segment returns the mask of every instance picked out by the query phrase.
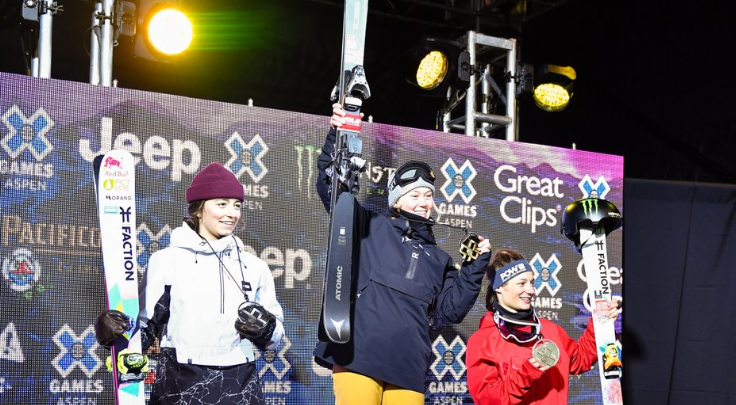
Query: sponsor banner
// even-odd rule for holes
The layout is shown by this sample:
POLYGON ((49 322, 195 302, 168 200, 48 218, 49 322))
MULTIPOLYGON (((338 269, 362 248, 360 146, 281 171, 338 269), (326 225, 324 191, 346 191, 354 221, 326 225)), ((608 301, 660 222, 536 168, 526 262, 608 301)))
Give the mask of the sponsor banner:
MULTIPOLYGON (((100 236, 94 194, 92 160, 112 148, 129 150, 136 162, 137 212, 137 271, 143 276, 152 253, 169 246, 171 232, 187 213, 184 194, 194 175, 209 162, 220 161, 234 173, 246 189, 242 222, 236 232, 249 250, 269 264, 285 314, 287 339, 274 351, 259 352, 257 362, 268 403, 334 403, 330 373, 313 362, 311 353, 316 342, 329 219, 314 189, 317 159, 327 131, 326 117, 116 88, 111 88, 0 73, 0 306, 0 402, 31 404, 112 403, 111 380, 104 364, 107 352, 95 343, 91 325, 96 315, 105 308, 100 236)), ((439 244, 456 259, 464 230, 489 237, 494 247, 510 247, 521 251, 534 267, 537 314, 561 325, 574 339, 580 336, 590 315, 581 256, 560 232, 563 209, 572 201, 590 197, 606 198, 623 211, 623 157, 371 123, 362 124, 367 169, 361 176, 359 200, 369 208, 383 211, 387 203, 386 180, 400 164, 409 159, 424 159, 437 174, 434 220, 438 221, 435 232, 439 244)), ((485 284, 481 296, 462 324, 453 326, 436 319, 431 334, 433 356, 427 376, 427 404, 470 403, 465 365, 465 344, 484 313, 485 284)), ((623 278, 621 254, 622 231, 608 235, 609 263, 613 295, 620 295, 623 278)), ((597 376, 594 371, 571 381, 570 402, 596 403, 597 376)))

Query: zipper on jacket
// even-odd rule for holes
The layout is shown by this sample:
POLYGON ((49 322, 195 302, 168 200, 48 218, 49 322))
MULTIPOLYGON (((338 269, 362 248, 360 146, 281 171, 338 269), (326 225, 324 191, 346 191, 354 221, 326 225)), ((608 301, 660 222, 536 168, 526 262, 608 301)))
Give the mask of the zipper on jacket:
POLYGON ((411 253, 411 257, 409 265, 406 273, 405 278, 410 279, 414 279, 417 265, 419 260, 419 250, 417 246, 412 246, 413 250, 411 253))
MULTIPOLYGON (((225 312, 224 306, 225 302, 224 295, 224 270, 223 265, 221 259, 220 262, 219 268, 220 284, 220 308, 221 314, 224 314, 225 312)), ((216 252, 215 255, 217 256, 216 252)))

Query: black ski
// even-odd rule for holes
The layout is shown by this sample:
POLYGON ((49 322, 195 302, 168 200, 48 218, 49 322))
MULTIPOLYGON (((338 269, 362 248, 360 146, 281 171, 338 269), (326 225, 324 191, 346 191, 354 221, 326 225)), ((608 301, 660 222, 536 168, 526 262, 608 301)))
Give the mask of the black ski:
POLYGON ((362 144, 360 133, 362 99, 370 98, 370 92, 363 69, 363 60, 368 0, 346 0, 345 4, 341 61, 341 72, 336 86, 332 93, 331 100, 341 103, 346 113, 346 121, 337 132, 331 175, 330 232, 321 317, 319 331, 319 340, 337 343, 347 343, 351 336, 351 298, 353 234, 355 196, 359 189, 358 181, 360 173, 364 170, 365 162, 362 158, 362 144))

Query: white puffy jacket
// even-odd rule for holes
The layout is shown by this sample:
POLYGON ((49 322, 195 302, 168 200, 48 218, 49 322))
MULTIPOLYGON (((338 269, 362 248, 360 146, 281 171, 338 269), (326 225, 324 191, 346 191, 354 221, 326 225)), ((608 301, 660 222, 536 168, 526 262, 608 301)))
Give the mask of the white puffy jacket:
POLYGON ((277 318, 276 328, 266 349, 274 349, 284 335, 283 310, 276 297, 273 278, 267 263, 245 250, 242 241, 235 236, 228 236, 208 243, 184 223, 172 232, 170 246, 151 255, 146 275, 140 287, 142 308, 139 317, 141 328, 146 328, 148 321, 160 311, 169 311, 169 319, 162 336, 159 346, 176 348, 177 362, 211 366, 228 366, 255 361, 252 343, 246 339, 242 339, 234 327, 238 307, 245 299, 242 290, 243 279, 253 289, 247 293, 250 300, 262 305, 277 318), (170 286, 170 305, 156 305, 165 293, 165 286, 170 286))

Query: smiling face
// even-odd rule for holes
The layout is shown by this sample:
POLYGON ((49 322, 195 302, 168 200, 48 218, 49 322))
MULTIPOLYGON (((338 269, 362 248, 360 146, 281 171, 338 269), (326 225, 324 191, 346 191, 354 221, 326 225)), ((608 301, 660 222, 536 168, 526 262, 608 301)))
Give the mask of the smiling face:
POLYGON ((407 212, 429 219, 432 213, 434 206, 433 191, 427 187, 418 187, 406 193, 397 200, 395 207, 407 212))
POLYGON ((532 306, 532 299, 535 294, 535 289, 533 283, 534 277, 532 272, 527 271, 513 278, 495 290, 497 295, 498 303, 508 310, 513 312, 529 310, 532 306))
POLYGON ((242 203, 238 199, 232 198, 219 198, 205 201, 200 212, 197 215, 199 223, 199 234, 206 239, 212 241, 232 234, 241 216, 241 211, 242 203))

